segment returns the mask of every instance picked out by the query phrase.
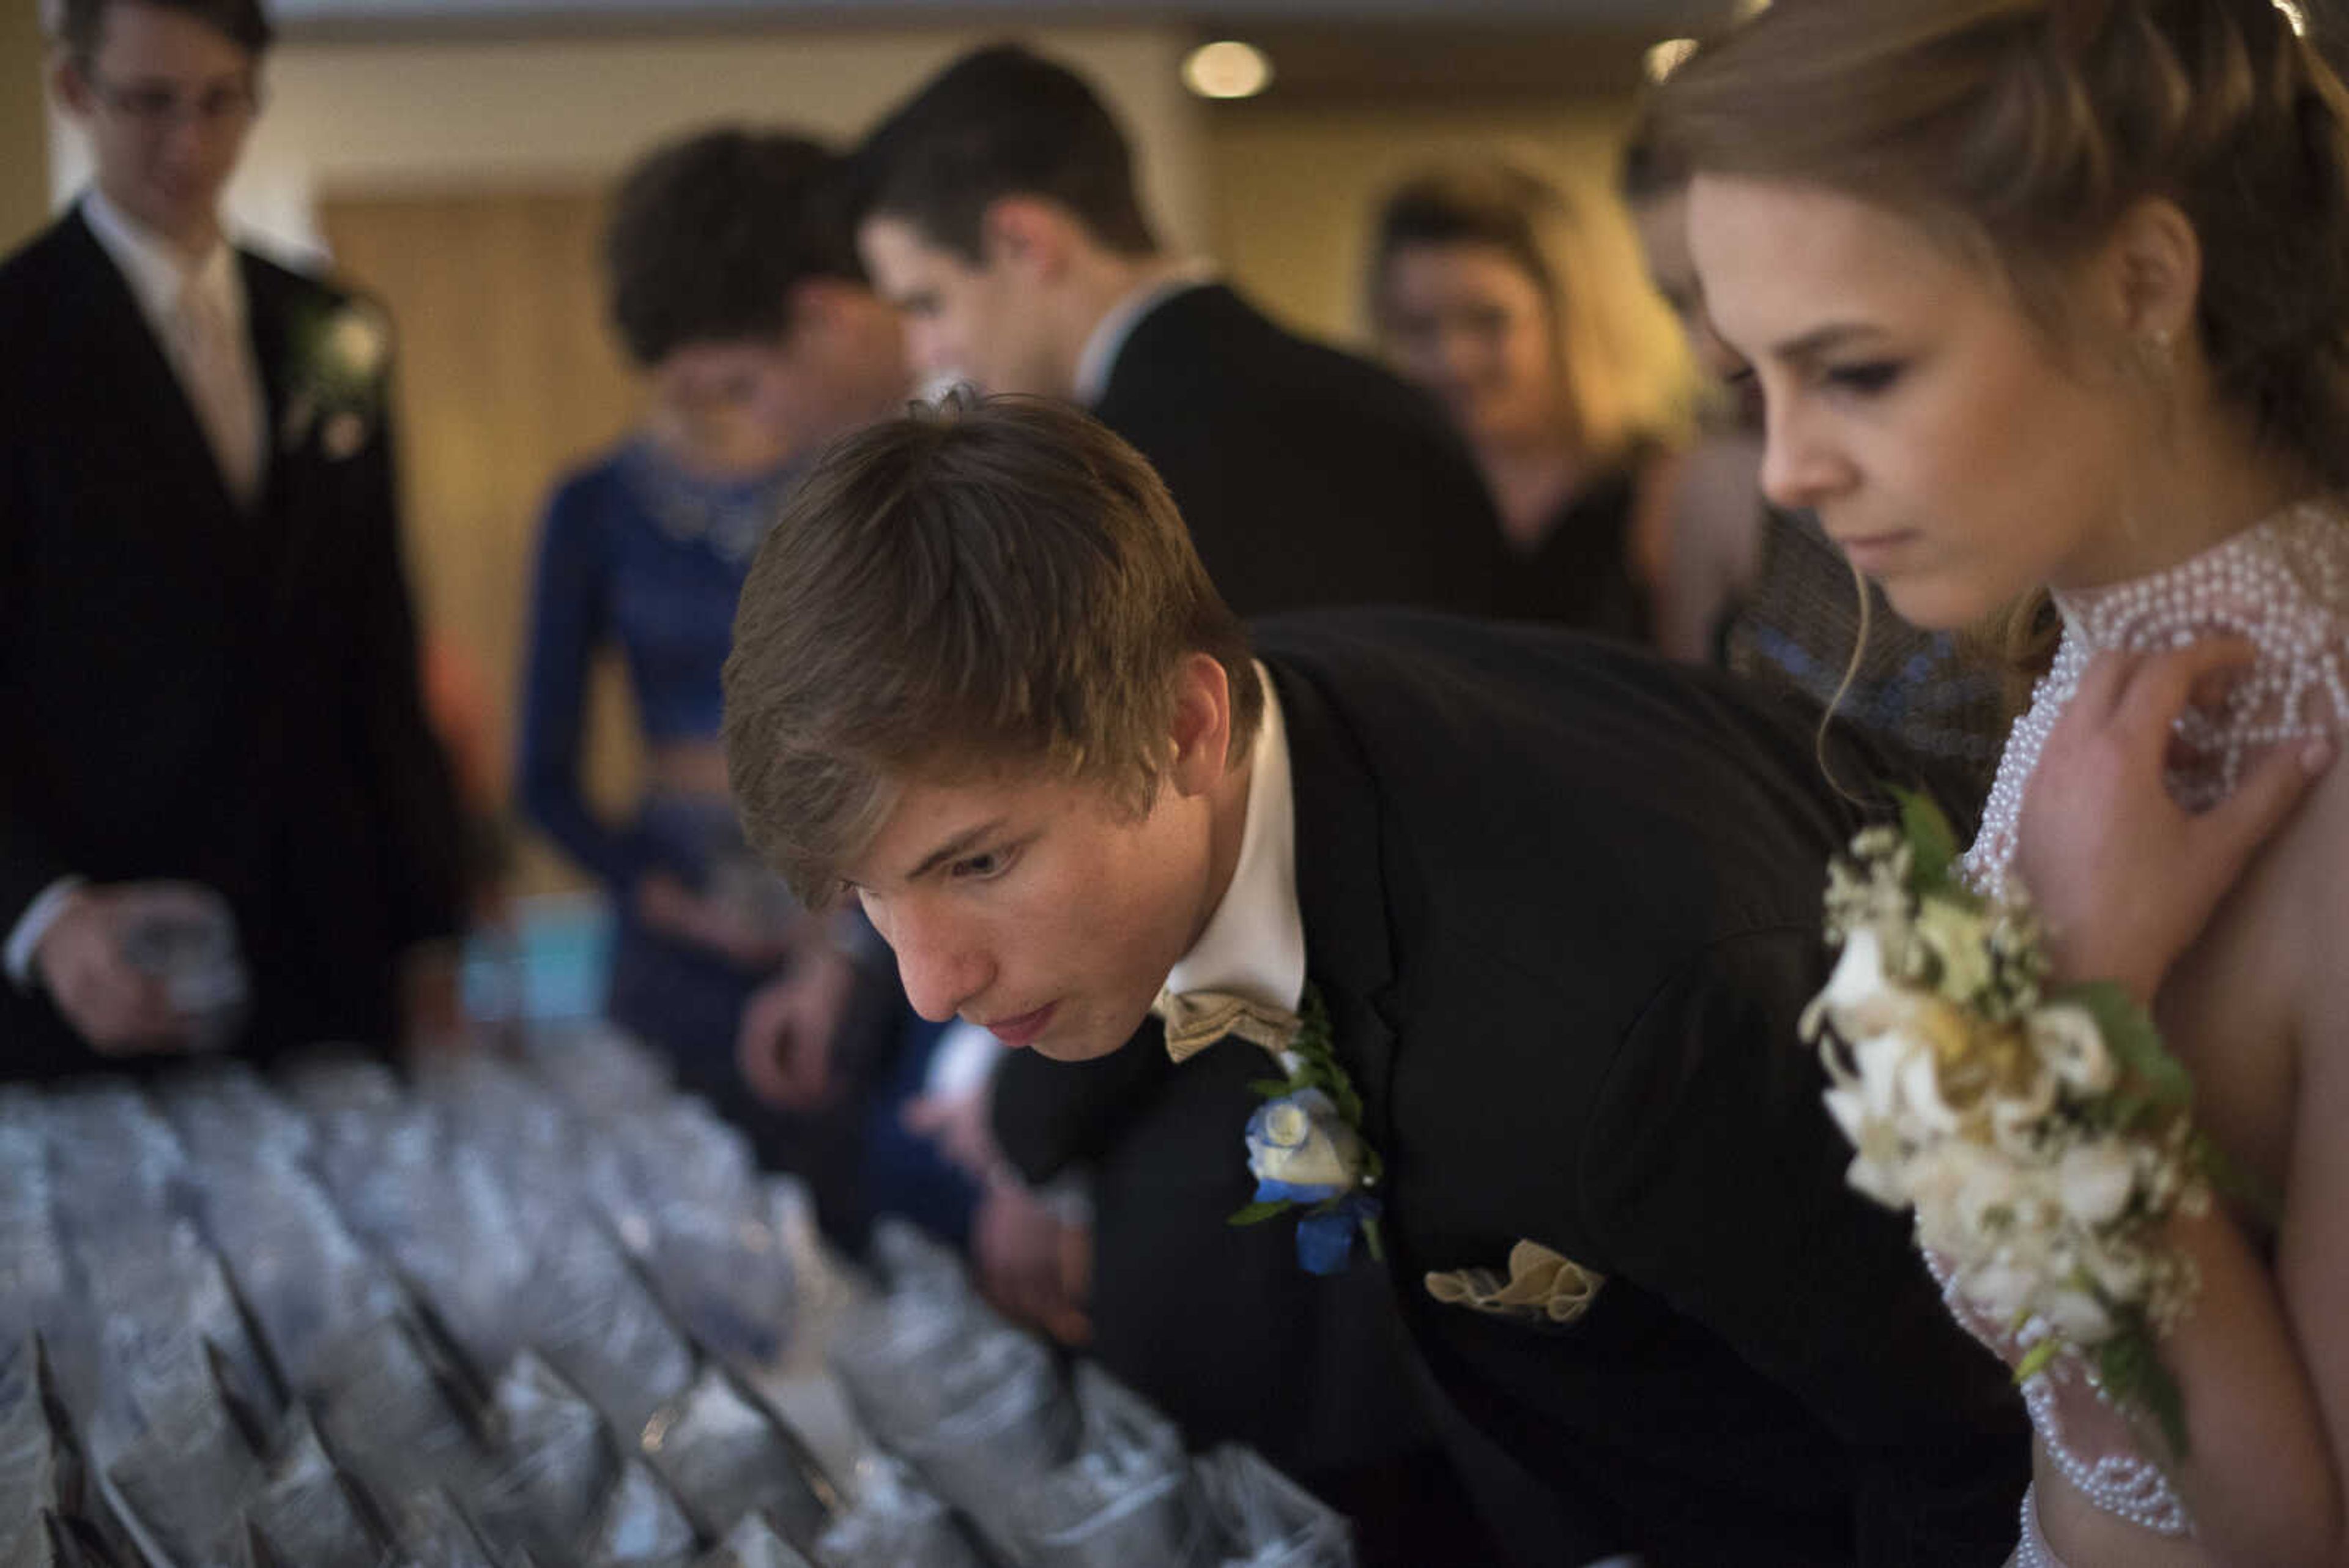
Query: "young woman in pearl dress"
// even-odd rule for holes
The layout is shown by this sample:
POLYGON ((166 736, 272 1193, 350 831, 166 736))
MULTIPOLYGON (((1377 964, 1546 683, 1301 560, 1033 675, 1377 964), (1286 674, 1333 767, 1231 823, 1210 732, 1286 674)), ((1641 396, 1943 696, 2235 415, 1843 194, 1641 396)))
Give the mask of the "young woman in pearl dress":
MULTIPOLYGON (((1948 629, 1992 618, 2061 632, 2028 711, 2014 728, 1968 874, 1983 888, 2019 876, 2044 911, 2061 977, 2117 979, 2151 1004, 2170 1046, 2195 1073, 2200 1127, 2282 1199, 2273 1222, 2223 1205, 2173 1222, 2170 1241, 2199 1266, 2199 1298, 2160 1348, 2186 1398, 2187 1451, 2099 1397, 2077 1360, 2062 1360, 2025 1386, 2039 1438, 2015 1562, 2091 1567, 2349 1563, 2349 770, 2326 770, 2349 709, 2349 98, 2271 0, 1784 0, 1685 65, 1659 95, 1661 132, 1695 170, 1690 232, 1713 318, 1758 377, 1769 408, 1764 486, 1780 505, 1808 508, 1911 622, 1948 629)), ((1994 1350, 2019 1354, 1999 1325, 1974 1325, 1994 1350)))

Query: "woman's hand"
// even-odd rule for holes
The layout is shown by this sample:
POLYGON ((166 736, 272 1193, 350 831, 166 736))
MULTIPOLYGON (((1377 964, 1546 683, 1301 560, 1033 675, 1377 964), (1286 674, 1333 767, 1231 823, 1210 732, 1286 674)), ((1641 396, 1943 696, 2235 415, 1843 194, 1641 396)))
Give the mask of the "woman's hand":
POLYGON ((2066 712, 2049 737, 2026 793, 2019 826, 2016 868, 2042 913, 2058 974, 2063 980, 2115 980, 2148 1005, 2173 962, 2199 935, 2261 846, 2270 839, 2334 754, 2331 742, 2317 741, 2272 749, 2250 762, 2233 795, 2206 814, 2189 814, 2170 796, 2164 782, 2177 720, 2189 706, 2213 701, 2252 657, 2251 648, 2236 639, 2209 638, 2178 649, 2149 654, 2107 653, 2091 662, 2066 712))

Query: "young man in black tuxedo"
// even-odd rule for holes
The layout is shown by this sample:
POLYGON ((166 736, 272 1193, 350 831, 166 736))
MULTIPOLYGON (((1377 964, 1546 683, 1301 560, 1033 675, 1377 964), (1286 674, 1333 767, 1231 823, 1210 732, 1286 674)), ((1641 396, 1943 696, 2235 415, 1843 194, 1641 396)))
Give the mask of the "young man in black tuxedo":
MULTIPOLYGON (((1206 270, 1164 254, 1143 211, 1128 139, 1090 85, 1062 64, 1001 45, 962 56, 885 117, 862 145, 859 244, 875 286, 903 310, 912 360, 927 376, 968 378, 989 391, 1046 396, 1081 405, 1144 455, 1171 492, 1219 594, 1244 615, 1324 605, 1402 603, 1480 615, 1497 608, 1502 537, 1481 479, 1439 409, 1381 367, 1288 331, 1206 270)), ((1086 1154, 1094 1263, 1086 1307, 1096 1356, 1206 1437, 1247 1439, 1354 1507, 1411 1492, 1413 1442, 1386 1303, 1298 1286, 1278 1248, 1259 1243, 1247 1296, 1257 1314, 1247 1336, 1212 1333, 1233 1293, 1155 1250, 1169 1208, 1202 1199, 1169 1153, 1222 1121, 1195 1104, 1196 1084, 1142 1084, 1092 1096, 1089 1083, 1036 1083, 1017 1059, 962 1106, 970 1122, 983 1104, 1086 1154)), ((999 1181, 980 1229, 980 1263, 991 1275, 1044 1275, 1029 1294, 1050 1299, 1054 1263, 1072 1244, 999 1181)))
MULTIPOLYGON (((1338 1273, 1389 1282, 1486 1516, 1518 1562, 1572 1564, 1633 1551, 1653 1564, 1997 1563, 2026 1474, 2026 1433, 2002 1368, 1955 1332, 1899 1220, 1854 1195, 1796 1016, 1825 977, 1818 922, 1825 863, 1857 815, 1820 774, 1810 733, 1710 676, 1570 635, 1400 612, 1324 611, 1267 621, 1251 640, 1214 593, 1164 490, 1134 453, 1082 416, 1045 401, 1000 400, 878 427, 837 449, 807 478, 749 576, 727 677, 729 770, 751 836, 810 898, 852 890, 895 950, 908 993, 926 1016, 960 1015, 1080 1075, 1118 1063, 1154 1006, 1188 1058, 1171 1071, 1227 1088, 1218 1136, 1182 1152, 1232 1212, 1282 1170, 1272 1122, 1250 1132, 1247 1080, 1280 1076, 1266 1049, 1319 1003, 1332 1056, 1360 1096, 1359 1138, 1381 1158, 1382 1263, 1358 1246, 1338 1273), (1216 1012, 1245 1020, 1217 1043, 1190 1026, 1216 1012)), ((1304 1234, 1286 1214, 1252 1230, 1171 1222, 1159 1245, 1185 1267, 1234 1282, 1234 1315, 1247 1318, 1241 1247, 1304 1234)))
POLYGON ((229 244, 217 209, 257 109, 269 25, 254 0, 66 0, 53 83, 95 151, 96 179, 72 210, 0 267, 0 915, 8 981, 0 986, 0 1076, 46 1076, 185 1047, 191 1021, 122 950, 123 915, 141 881, 191 880, 222 896, 234 916, 252 1004, 239 1044, 258 1053, 320 1040, 388 1043, 451 1028, 460 868, 453 794, 419 701, 416 639, 397 535, 380 317, 344 294, 229 244))

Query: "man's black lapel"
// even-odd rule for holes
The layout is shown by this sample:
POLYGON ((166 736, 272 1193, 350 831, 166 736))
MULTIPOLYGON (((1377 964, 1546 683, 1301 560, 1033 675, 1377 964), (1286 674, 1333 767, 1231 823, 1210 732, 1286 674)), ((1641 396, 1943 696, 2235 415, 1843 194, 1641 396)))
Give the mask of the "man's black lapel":
POLYGON ((107 388, 122 428, 151 431, 156 492, 175 494, 198 502, 196 511, 218 510, 223 527, 233 527, 240 514, 195 410, 126 279, 77 210, 60 222, 68 268, 78 282, 58 308, 68 311, 88 349, 84 361, 107 388))
POLYGON ((1365 1099, 1365 1134, 1375 1147, 1388 1149, 1394 1032, 1381 1010, 1393 978, 1393 950, 1381 863, 1380 812, 1375 789, 1350 736, 1307 680, 1268 663, 1273 670, 1289 748, 1296 826, 1297 875, 1310 981, 1319 988, 1330 1012, 1334 1050, 1365 1099))

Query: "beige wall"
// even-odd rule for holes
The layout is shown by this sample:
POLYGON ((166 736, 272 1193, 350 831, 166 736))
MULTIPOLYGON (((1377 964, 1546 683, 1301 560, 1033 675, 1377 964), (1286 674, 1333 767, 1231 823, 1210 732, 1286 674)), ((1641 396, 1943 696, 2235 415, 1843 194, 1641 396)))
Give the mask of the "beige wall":
POLYGON ((1593 275, 1578 282, 1617 323, 1647 372, 1677 388, 1685 370, 1682 341, 1669 313, 1646 285, 1635 238, 1613 192, 1614 168, 1630 106, 1620 101, 1589 100, 1552 106, 1354 108, 1236 106, 1210 115, 1206 140, 1214 246, 1228 272, 1273 312, 1297 327, 1359 347, 1365 341, 1362 283, 1369 229, 1375 205, 1388 187, 1431 162, 1497 151, 1551 179, 1570 195, 1588 229, 1593 275))
POLYGON ((0 0, 0 254, 11 250, 42 225, 48 213, 47 157, 42 85, 44 47, 35 0, 0 0))
MULTIPOLYGON (((836 138, 848 138, 957 53, 1005 33, 932 26, 899 29, 812 28, 677 37, 545 38, 440 44, 285 44, 271 57, 269 100, 228 201, 245 228, 297 249, 318 247, 321 197, 594 185, 612 178, 649 144, 680 130, 727 118, 783 122, 836 138)), ((1144 186, 1171 234, 1195 244, 1206 230, 1198 106, 1179 88, 1175 70, 1186 41, 1175 29, 1131 26, 1033 29, 1021 36, 1084 69, 1114 102, 1144 149, 1144 186)), ((59 119, 51 180, 61 198, 85 179, 88 162, 78 130, 59 119)))

